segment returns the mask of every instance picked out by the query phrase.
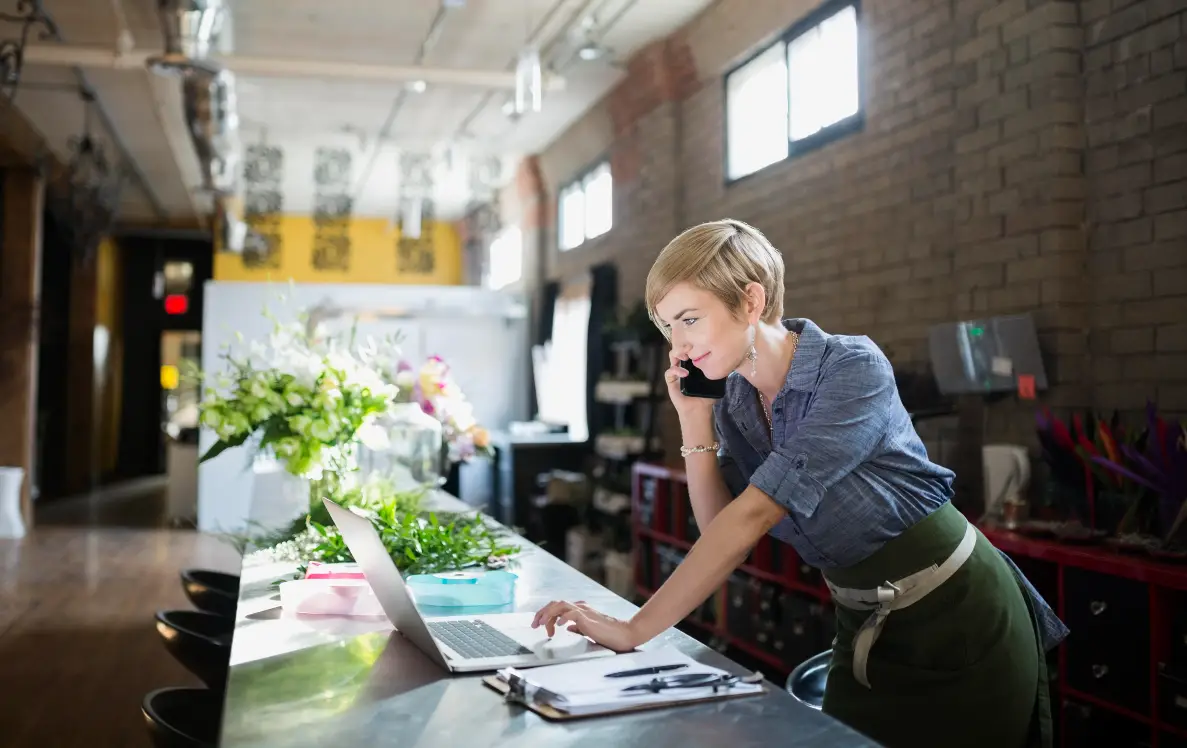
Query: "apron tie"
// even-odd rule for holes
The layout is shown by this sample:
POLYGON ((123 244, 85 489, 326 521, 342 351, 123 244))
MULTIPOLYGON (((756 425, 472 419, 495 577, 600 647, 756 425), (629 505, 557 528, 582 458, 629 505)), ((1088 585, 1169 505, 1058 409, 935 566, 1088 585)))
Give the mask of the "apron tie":
POLYGON ((835 601, 852 609, 872 611, 856 634, 854 640, 853 673, 856 680, 867 688, 871 688, 868 678, 867 670, 870 651, 880 635, 891 612, 908 607, 939 587, 961 568, 971 555, 975 546, 977 533, 972 524, 968 522, 964 536, 952 554, 939 565, 935 564, 895 582, 886 582, 874 589, 854 589, 839 587, 825 579, 835 601))

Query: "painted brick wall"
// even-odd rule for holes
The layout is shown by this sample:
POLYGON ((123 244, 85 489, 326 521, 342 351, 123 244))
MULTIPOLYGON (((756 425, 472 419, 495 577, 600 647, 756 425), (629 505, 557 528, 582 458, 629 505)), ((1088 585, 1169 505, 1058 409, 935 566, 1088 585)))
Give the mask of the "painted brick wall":
MULTIPOLYGON (((1178 412, 1187 412, 1187 89, 1186 17, 1181 0, 865 0, 863 7, 868 95, 864 130, 728 186, 723 183, 723 72, 816 6, 816 2, 720 0, 679 32, 637 54, 623 83, 537 158, 548 207, 539 243, 542 276, 561 279, 607 259, 619 263, 623 299, 639 298, 649 265, 666 242, 686 226, 730 216, 756 224, 783 252, 787 263, 787 313, 813 318, 828 331, 869 334, 901 368, 923 364, 927 326, 941 321, 1024 311, 1035 312, 1055 386, 1043 399, 1055 405, 1138 408, 1151 396, 1178 412), (555 250, 555 190, 600 157, 610 157, 615 181, 615 227, 607 234, 567 253, 555 250)), ((988 411, 988 437, 1030 440, 1032 408, 1004 403, 988 411)))

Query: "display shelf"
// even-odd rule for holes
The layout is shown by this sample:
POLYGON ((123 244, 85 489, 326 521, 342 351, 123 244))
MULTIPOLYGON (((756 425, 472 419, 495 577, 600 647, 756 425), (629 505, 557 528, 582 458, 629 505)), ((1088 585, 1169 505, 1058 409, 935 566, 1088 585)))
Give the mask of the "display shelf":
MULTIPOLYGON (((1121 552, 1108 545, 1071 545, 990 527, 981 528, 988 540, 1013 559, 1073 632, 1059 648, 1052 674, 1052 704, 1060 747, 1077 747, 1085 734, 1112 748, 1171 748, 1187 738, 1187 566, 1121 552)), ((719 603, 712 623, 690 616, 689 627, 786 674, 801 660, 827 648, 832 635, 830 594, 817 572, 801 564, 790 547, 766 537, 718 594, 719 603), (784 636, 782 656, 759 643, 759 639, 782 636, 789 620, 808 624, 809 634, 799 641, 784 636), (747 606, 768 606, 756 625, 747 606), (763 620, 767 615, 781 620, 773 626, 763 620)), ((682 469, 650 463, 636 463, 632 468, 632 529, 639 552, 635 558, 639 596, 648 597, 699 537, 688 501, 686 477, 682 469)))
POLYGON ((1095 710, 1078 729, 1112 741, 1109 746, 1164 746, 1167 740, 1187 739, 1187 725, 1179 726, 1160 713, 1163 703, 1187 705, 1187 688, 1178 690, 1159 677, 1164 664, 1178 672, 1187 671, 1187 566, 1121 552, 1108 544, 1081 545, 1028 536, 997 527, 981 526, 988 541, 1015 560, 1071 630, 1068 638, 1058 651, 1058 668, 1053 686, 1060 732, 1067 736, 1062 745, 1072 748, 1068 704, 1087 705, 1095 710))

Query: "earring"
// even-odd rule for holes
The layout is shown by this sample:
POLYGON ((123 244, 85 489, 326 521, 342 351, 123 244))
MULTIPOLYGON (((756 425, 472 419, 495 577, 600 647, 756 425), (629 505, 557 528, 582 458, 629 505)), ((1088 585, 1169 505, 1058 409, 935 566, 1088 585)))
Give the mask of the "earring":
POLYGON ((749 349, 745 357, 750 361, 750 371, 751 377, 756 376, 757 369, 756 365, 757 359, 757 351, 755 345, 755 339, 756 335, 754 326, 749 326, 749 349))

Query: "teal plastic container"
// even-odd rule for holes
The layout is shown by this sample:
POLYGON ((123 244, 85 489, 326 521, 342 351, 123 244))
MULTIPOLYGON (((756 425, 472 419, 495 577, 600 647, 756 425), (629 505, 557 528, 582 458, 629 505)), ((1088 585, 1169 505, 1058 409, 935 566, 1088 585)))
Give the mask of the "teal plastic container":
POLYGON ((496 570, 492 571, 466 571, 410 576, 406 581, 418 605, 444 607, 497 606, 509 603, 514 599, 514 586, 518 576, 507 571, 496 570))

